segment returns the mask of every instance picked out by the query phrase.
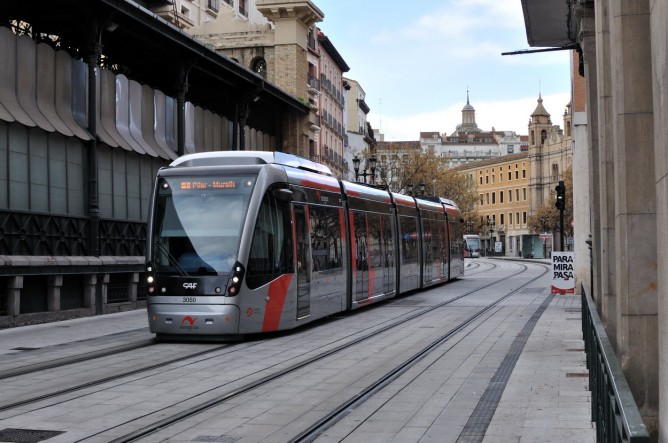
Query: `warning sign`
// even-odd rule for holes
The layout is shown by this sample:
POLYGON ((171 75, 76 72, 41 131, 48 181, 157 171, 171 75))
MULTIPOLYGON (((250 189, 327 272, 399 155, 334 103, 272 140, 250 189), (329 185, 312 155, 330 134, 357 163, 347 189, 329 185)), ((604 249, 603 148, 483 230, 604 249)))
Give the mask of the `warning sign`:
POLYGON ((552 251, 552 264, 553 276, 551 288, 551 294, 573 294, 575 291, 574 252, 560 252, 552 251))

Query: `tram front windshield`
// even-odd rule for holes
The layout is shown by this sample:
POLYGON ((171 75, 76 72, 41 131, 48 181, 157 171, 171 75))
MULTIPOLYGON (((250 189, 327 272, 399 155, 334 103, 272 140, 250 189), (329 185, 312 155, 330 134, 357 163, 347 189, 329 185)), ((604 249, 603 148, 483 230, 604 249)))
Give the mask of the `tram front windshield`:
POLYGON ((161 178, 159 182, 155 213, 152 260, 156 272, 186 275, 214 275, 229 274, 237 258, 241 234, 250 198, 256 178, 247 176, 217 177, 161 178))
POLYGON ((465 240, 465 249, 476 252, 480 250, 480 242, 479 238, 475 237, 467 237, 465 240))

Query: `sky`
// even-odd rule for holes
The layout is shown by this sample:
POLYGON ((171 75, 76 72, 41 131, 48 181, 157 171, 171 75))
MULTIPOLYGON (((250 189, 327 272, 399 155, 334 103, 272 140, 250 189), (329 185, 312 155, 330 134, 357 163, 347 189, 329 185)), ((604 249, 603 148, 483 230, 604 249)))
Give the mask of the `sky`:
POLYGON ((379 129, 387 141, 418 140, 420 132, 452 133, 462 121, 461 111, 466 103, 468 89, 471 106, 475 108, 476 122, 481 130, 510 130, 526 136, 528 122, 540 95, 553 123, 563 127, 562 115, 570 99, 570 51, 558 51, 509 56, 500 53, 529 49, 524 24, 521 0, 312 0, 325 16, 319 27, 329 38, 351 70, 343 75, 359 82, 366 94, 366 102, 371 109, 367 118, 374 129, 379 129))

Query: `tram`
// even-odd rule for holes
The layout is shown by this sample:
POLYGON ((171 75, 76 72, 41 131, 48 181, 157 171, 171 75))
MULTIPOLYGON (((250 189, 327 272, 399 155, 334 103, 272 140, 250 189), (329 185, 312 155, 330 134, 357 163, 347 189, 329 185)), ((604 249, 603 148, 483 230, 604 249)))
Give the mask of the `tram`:
POLYGON ((480 257, 481 247, 481 243, 479 235, 468 234, 463 236, 464 252, 464 257, 469 258, 476 258, 480 257))
POLYGON ((223 151, 184 155, 157 173, 149 214, 146 252, 147 304, 150 331, 160 338, 222 338, 289 329, 342 311, 357 309, 400 294, 433 286, 461 276, 464 272, 461 213, 455 202, 442 198, 415 198, 369 186, 337 179, 326 166, 292 155, 279 152, 223 151))

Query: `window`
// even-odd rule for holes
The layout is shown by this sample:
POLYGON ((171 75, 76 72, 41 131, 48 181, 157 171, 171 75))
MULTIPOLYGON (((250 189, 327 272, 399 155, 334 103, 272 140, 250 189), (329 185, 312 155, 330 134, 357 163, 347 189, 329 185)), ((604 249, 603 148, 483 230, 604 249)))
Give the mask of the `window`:
POLYGON ((522 169, 522 178, 525 179, 526 179, 526 169, 522 169))
POLYGON ((492 182, 494 185, 495 181, 495 175, 492 175, 492 182))
POLYGON ((527 213, 525 212, 523 212, 523 223, 526 224, 527 220, 527 213))
POLYGON ((557 163, 553 163, 552 166, 552 180, 554 181, 558 181, 559 179, 559 167, 557 163))
POLYGON ((488 204, 489 206, 490 202, 490 194, 488 193, 486 193, 486 204, 488 204))
POLYGON ((524 188, 522 189, 523 195, 523 201, 526 201, 527 199, 527 195, 526 188, 524 188))
POLYGON ((500 199, 499 203, 502 204, 504 203, 504 193, 505 192, 501 191, 499 193, 499 201, 500 199))
POLYGON ((510 213, 508 214, 509 224, 510 225, 514 224, 513 223, 513 215, 514 214, 510 213))
POLYGON ((513 201, 512 190, 508 190, 508 201, 511 202, 513 201))
POLYGON ((485 204, 484 203, 483 194, 480 194, 480 204, 481 206, 485 204))
POLYGON ((484 184, 483 183, 483 179, 481 174, 480 179, 480 185, 484 184))
POLYGON ((248 18, 248 11, 247 4, 247 0, 239 0, 239 13, 243 16, 247 18, 248 18))
POLYGON ((515 191, 516 197, 516 201, 519 202, 520 200, 519 189, 518 187, 515 191))
POLYGON ((508 145, 507 148, 507 154, 513 154, 514 152, 514 146, 512 145, 508 145))
POLYGON ((485 184, 489 184, 489 176, 486 175, 485 178, 485 184))
POLYGON ((515 179, 518 180, 519 178, 519 171, 516 170, 515 173, 515 179))
POLYGON ((504 181, 503 180, 503 173, 501 172, 500 171, 499 176, 500 182, 504 181))
POLYGON ((207 8, 215 12, 218 12, 220 8, 220 0, 207 0, 207 8))
POLYGON ((510 170, 508 173, 508 180, 511 181, 512 179, 512 173, 510 170))
POLYGON ((518 224, 520 223, 519 212, 516 212, 516 223, 518 224))
POLYGON ((496 193, 494 192, 492 192, 492 204, 496 204, 496 193))
POLYGON ((290 212, 290 205, 280 201, 273 197, 271 191, 268 191, 263 198, 255 227, 249 255, 246 281, 249 288, 254 289, 268 283, 283 274, 293 272, 293 251, 290 212))
POLYGON ((500 214, 500 224, 503 225, 504 223, 504 214, 500 214))
POLYGON ((418 248, 417 235, 418 229, 417 218, 415 217, 400 216, 399 221, 401 233, 399 237, 401 239, 400 250, 400 255, 401 263, 417 263, 418 259, 418 248))
POLYGON ((341 268, 343 264, 343 248, 341 238, 341 227, 338 208, 320 207, 311 205, 308 212, 310 219, 310 236, 312 256, 312 267, 313 271, 324 271, 341 268))

